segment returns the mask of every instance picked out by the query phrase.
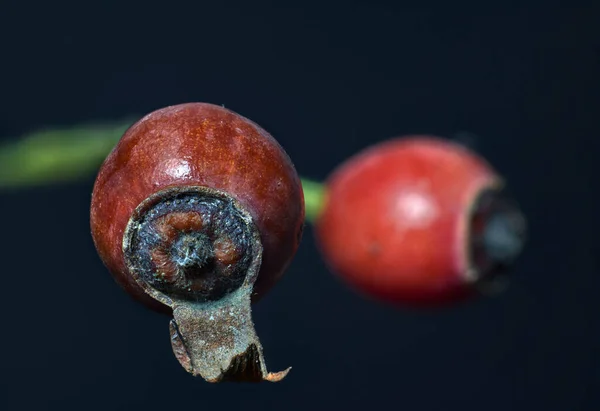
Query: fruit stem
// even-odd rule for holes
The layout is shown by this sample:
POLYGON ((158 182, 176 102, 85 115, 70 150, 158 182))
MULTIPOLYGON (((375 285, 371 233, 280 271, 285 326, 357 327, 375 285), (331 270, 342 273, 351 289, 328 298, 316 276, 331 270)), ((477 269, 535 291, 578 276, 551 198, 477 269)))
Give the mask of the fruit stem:
POLYGON ((0 190, 15 189, 81 180, 89 177, 95 173, 104 159, 133 121, 123 121, 119 122, 90 124, 60 128, 37 130, 23 136, 19 139, 5 139, 6 143, 0 145, 0 190))
POLYGON ((304 178, 301 178, 305 202, 306 222, 314 223, 321 211, 324 203, 325 195, 325 187, 322 183, 304 178))
MULTIPOLYGON (((18 139, 5 139, 6 143, 0 145, 0 190, 31 188, 46 185, 79 181, 90 178, 97 170, 104 159, 129 126, 134 123, 133 119, 121 121, 79 125, 40 130, 29 133, 18 139)), ((313 223, 318 215, 323 205, 325 189, 322 183, 302 178, 305 200, 307 222, 313 223)))

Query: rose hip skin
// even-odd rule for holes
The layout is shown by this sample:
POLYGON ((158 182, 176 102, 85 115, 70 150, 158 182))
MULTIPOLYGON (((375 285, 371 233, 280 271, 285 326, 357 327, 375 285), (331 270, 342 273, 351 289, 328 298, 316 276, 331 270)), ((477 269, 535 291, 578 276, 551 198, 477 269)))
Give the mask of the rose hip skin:
POLYGON ((263 249, 262 263, 254 289, 253 300, 258 299, 279 279, 294 255, 300 240, 304 216, 303 194, 298 176, 290 159, 277 142, 257 124, 223 107, 202 103, 189 103, 165 108, 149 114, 129 128, 105 161, 96 180, 91 204, 91 225, 93 238, 100 257, 118 282, 137 299, 154 309, 168 312, 169 308, 149 297, 129 274, 123 255, 123 234, 130 218, 136 207, 151 194, 170 187, 203 186, 224 191, 241 203, 251 215, 259 230, 263 249))
POLYGON ((316 224, 316 234, 323 256, 331 269, 360 292, 384 301, 415 306, 445 304, 472 296, 484 280, 491 280, 518 255, 522 247, 525 223, 520 211, 503 192, 501 179, 485 161, 459 145, 428 136, 412 136, 375 145, 347 161, 334 172, 327 183, 327 199, 316 224))

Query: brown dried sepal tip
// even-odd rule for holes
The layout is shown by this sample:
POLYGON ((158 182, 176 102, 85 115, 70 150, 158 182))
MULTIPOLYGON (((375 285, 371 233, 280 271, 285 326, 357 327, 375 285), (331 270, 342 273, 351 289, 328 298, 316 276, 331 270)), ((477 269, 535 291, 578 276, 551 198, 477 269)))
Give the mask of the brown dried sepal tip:
POLYGON ((251 320, 249 300, 247 291, 242 290, 228 297, 228 302, 219 301, 202 307, 194 305, 183 305, 174 310, 174 319, 170 323, 171 342, 174 354, 185 370, 196 376, 200 375, 208 382, 215 383, 224 381, 247 382, 258 382, 262 381, 277 382, 283 379, 291 368, 273 374, 267 371, 260 342, 255 332, 251 320))

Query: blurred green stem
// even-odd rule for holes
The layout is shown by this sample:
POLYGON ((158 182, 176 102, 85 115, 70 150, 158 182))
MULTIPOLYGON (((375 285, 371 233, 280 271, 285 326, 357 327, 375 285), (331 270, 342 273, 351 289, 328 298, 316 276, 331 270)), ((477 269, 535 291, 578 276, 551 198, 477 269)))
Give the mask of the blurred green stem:
POLYGON ((323 184, 318 182, 302 178, 302 184, 304 192, 306 215, 306 220, 309 222, 314 223, 316 219, 319 215, 324 204, 325 196, 325 188, 323 184))
MULTIPOLYGON (((127 128, 134 121, 122 121, 110 123, 83 125, 65 128, 37 131, 4 145, 0 145, 0 190, 24 188, 83 180, 93 175, 127 128)), ((324 201, 324 186, 318 182, 302 178, 306 207, 306 220, 313 223, 319 213, 324 201)))

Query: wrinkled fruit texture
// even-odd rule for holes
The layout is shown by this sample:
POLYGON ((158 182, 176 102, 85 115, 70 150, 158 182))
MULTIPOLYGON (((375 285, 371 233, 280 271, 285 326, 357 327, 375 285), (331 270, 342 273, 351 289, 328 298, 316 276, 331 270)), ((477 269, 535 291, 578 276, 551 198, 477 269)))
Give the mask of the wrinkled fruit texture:
POLYGON ((93 238, 101 259, 119 283, 140 301, 155 309, 168 312, 168 308, 149 297, 129 275, 123 256, 123 233, 132 213, 141 202, 152 194, 169 187, 202 186, 224 191, 240 202, 251 215, 260 232, 263 249, 262 263, 252 299, 257 299, 276 282, 290 262, 299 244, 304 218, 304 203, 300 180, 290 159, 278 143, 263 129, 251 121, 223 107, 204 103, 189 103, 160 109, 146 116, 130 127, 102 165, 94 187, 91 209, 91 226, 93 238))
POLYGON ((472 293, 469 263, 469 227, 470 211, 479 194, 487 189, 501 186, 501 180, 486 162, 459 145, 439 139, 426 136, 414 136, 409 138, 394 139, 372 147, 345 162, 333 173, 327 183, 327 199, 316 225, 316 234, 323 256, 330 268, 349 284, 362 293, 383 301, 417 306, 442 304, 466 298, 472 293))

